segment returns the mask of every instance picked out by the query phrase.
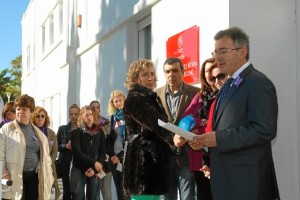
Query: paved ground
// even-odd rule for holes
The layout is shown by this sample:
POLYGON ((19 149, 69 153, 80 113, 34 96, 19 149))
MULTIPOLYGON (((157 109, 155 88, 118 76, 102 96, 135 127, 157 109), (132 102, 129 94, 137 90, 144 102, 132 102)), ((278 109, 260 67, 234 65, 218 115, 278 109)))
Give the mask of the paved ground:
MULTIPOLYGON (((114 183, 112 179, 112 187, 111 185, 112 189, 112 200, 117 200, 117 199, 114 183)), ((59 200, 62 200, 62 195, 63 191, 62 180, 60 179, 58 179, 58 182, 61 194, 59 198, 59 200)), ((54 192, 53 192, 51 196, 50 200, 54 200, 55 199, 54 192)), ((101 199, 102 200, 103 200, 102 196, 101 199)))
MULTIPOLYGON (((112 187, 111 185, 112 189, 112 200, 117 200, 117 199, 114 183, 112 179, 112 187)), ((60 187, 61 194, 59 198, 59 200, 62 200, 62 195, 63 191, 62 180, 60 179, 58 179, 59 189, 60 187)), ((50 200, 54 200, 55 198, 54 193, 52 193, 50 200)), ((159 199, 163 200, 164 198, 162 197, 159 199)), ((101 196, 101 200, 103 200, 103 199, 101 196)), ((179 194, 178 195, 179 197, 179 194)))

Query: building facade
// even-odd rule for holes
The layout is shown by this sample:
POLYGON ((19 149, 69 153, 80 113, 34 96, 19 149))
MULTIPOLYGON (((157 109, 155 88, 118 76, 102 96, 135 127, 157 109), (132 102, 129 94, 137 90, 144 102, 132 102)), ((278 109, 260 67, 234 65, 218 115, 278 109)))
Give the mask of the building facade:
POLYGON ((209 57, 214 48, 214 42, 213 37, 217 31, 232 26, 240 26, 250 35, 250 60, 257 69, 265 73, 274 83, 277 89, 279 106, 278 135, 273 144, 273 152, 279 187, 282 199, 300 199, 299 175, 300 171, 299 153, 300 113, 300 79, 300 40, 299 36, 300 0, 267 0, 263 1, 243 0, 214 0, 208 1, 186 0, 133 0, 127 1, 95 0, 91 1, 73 0, 31 0, 22 19, 22 50, 23 64, 22 81, 22 93, 26 93, 34 97, 37 104, 46 108, 51 118, 51 126, 56 131, 59 126, 68 122, 68 109, 73 103, 77 103, 80 107, 88 104, 93 100, 99 100, 101 104, 101 113, 107 117, 107 108, 110 92, 116 89, 120 89, 127 93, 124 83, 128 66, 136 58, 150 58, 156 66, 158 77, 158 86, 164 85, 165 81, 162 68, 163 63, 166 58, 166 42, 168 38, 190 27, 195 26, 199 27, 199 64, 209 57))

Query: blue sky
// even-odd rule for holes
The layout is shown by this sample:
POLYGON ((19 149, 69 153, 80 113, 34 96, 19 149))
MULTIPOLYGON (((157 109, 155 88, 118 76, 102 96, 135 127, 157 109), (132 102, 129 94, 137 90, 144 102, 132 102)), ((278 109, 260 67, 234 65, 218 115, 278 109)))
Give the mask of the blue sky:
POLYGON ((21 27, 21 22, 24 11, 25 12, 30 0, 5 0, 1 1, 0 12, 0 27, 1 25, 0 32, 0 71, 11 66, 11 61, 15 59, 17 56, 21 55, 22 42, 21 27))

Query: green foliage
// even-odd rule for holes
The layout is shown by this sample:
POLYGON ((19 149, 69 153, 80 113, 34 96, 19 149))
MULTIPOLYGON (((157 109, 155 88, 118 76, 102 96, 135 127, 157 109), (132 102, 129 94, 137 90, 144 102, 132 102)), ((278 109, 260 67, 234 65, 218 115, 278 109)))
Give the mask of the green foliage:
POLYGON ((11 67, 5 69, 0 72, 0 94, 5 104, 8 100, 8 94, 10 94, 10 101, 13 101, 15 98, 21 94, 21 86, 22 66, 22 58, 20 55, 13 60, 11 62, 11 67))

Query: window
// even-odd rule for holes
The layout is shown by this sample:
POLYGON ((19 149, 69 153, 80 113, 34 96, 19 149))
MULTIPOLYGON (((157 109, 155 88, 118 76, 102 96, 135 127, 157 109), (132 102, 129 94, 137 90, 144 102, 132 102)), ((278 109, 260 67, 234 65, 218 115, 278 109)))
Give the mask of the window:
POLYGON ((138 53, 138 57, 140 58, 144 58, 151 59, 151 15, 149 15, 147 16, 138 22, 138 49, 139 49, 138 53))
POLYGON ((27 68, 26 69, 28 74, 30 71, 30 46, 28 46, 26 50, 26 66, 27 68))
POLYGON ((54 34, 54 43, 55 43, 59 40, 61 35, 62 35, 63 27, 63 11, 62 2, 61 2, 54 8, 53 13, 53 24, 54 32, 53 30, 54 34))
POLYGON ((63 31, 63 1, 60 2, 58 8, 59 6, 59 18, 58 16, 59 20, 59 35, 62 35, 63 31))
POLYGON ((54 40, 54 25, 53 18, 54 18, 52 14, 49 18, 49 46, 51 46, 53 44, 54 40))
POLYGON ((42 53, 46 55, 54 48, 55 48, 62 38, 61 38, 63 31, 63 2, 59 1, 51 11, 50 9, 50 13, 49 15, 44 22, 41 27, 42 47, 42 53))
POLYGON ((45 40, 45 25, 43 25, 41 29, 42 29, 42 53, 45 53, 45 45, 46 47, 45 40))

